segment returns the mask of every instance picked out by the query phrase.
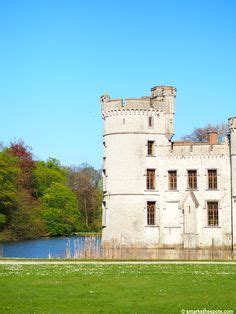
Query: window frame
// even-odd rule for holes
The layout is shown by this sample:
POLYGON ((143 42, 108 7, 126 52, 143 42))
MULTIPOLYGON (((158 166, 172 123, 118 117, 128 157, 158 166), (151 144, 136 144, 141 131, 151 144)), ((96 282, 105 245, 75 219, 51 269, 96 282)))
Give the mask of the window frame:
POLYGON ((214 200, 215 201, 211 200, 206 202, 207 212, 207 226, 210 227, 219 227, 219 202, 214 200), (209 208, 209 205, 217 205, 216 208, 209 208), (211 213, 211 218, 210 216, 211 213), (211 222, 212 220, 212 224, 211 222))
POLYGON ((147 201, 146 219, 146 222, 147 226, 155 226, 156 224, 156 201, 147 201))
POLYGON ((197 169, 188 169, 187 172, 187 188, 190 190, 197 190, 198 188, 198 181, 197 177, 198 177, 197 169), (190 176, 190 172, 195 172, 195 176, 193 178, 190 176), (190 182, 193 183, 193 186, 191 186, 190 182))
POLYGON ((147 143, 147 156, 154 156, 155 154, 155 141, 151 140, 148 140, 147 143), (151 144, 151 146, 148 145, 151 144), (151 150, 151 154, 150 152, 151 150))
POLYGON ((151 168, 147 168, 146 171, 146 190, 151 191, 155 190, 156 186, 156 169, 151 168), (149 176, 149 173, 153 173, 153 175, 151 176, 149 176))
POLYGON ((177 174, 177 170, 168 170, 168 190, 171 191, 177 191, 178 185, 177 174), (175 173, 175 183, 174 185, 172 181, 171 183, 171 172, 172 174, 175 173), (173 188, 172 186, 173 184, 173 188))
POLYGON ((215 168, 211 168, 213 169, 207 169, 207 186, 208 190, 217 190, 218 188, 218 170, 215 168), (210 172, 212 171, 212 172, 214 171, 215 172, 215 176, 210 176, 210 172))

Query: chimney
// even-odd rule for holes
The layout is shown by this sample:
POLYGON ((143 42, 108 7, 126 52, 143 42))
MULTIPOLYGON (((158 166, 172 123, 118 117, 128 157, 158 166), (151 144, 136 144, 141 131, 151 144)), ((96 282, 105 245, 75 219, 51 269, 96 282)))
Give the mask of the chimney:
POLYGON ((218 142, 218 132, 215 130, 209 130, 208 133, 208 143, 211 145, 217 144, 218 142))

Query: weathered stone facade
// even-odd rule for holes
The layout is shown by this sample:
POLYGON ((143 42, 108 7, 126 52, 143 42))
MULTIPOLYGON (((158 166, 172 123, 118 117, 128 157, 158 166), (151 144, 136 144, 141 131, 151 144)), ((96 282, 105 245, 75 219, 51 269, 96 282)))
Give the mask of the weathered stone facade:
POLYGON ((174 120, 176 89, 170 86, 158 86, 151 89, 151 96, 134 99, 110 99, 109 95, 101 96, 102 114, 104 122, 104 136, 103 140, 104 152, 103 182, 104 188, 102 241, 111 245, 117 243, 125 247, 180 249, 229 249, 236 248, 236 118, 229 118, 230 133, 223 143, 218 143, 216 134, 212 132, 209 136, 209 141, 204 143, 194 142, 171 142, 174 131, 174 120))

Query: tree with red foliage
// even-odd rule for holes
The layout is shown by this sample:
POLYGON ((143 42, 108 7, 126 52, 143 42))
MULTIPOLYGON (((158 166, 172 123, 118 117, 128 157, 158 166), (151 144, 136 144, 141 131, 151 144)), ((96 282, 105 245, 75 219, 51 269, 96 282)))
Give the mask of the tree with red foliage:
POLYGON ((34 192, 34 184, 33 171, 36 167, 35 161, 33 159, 30 146, 25 145, 25 143, 21 140, 19 140, 15 142, 11 142, 9 151, 13 156, 18 157, 19 167, 21 171, 20 172, 18 180, 19 188, 21 188, 29 191, 32 196, 33 196, 34 192))

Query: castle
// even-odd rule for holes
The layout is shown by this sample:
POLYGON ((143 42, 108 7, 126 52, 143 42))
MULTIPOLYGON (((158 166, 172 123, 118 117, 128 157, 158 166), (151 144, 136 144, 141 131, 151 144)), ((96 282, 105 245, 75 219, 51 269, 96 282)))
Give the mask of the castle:
POLYGON ((103 188, 104 192, 103 207, 103 228, 102 237, 103 245, 107 244, 114 245, 118 243, 124 247, 184 250, 228 250, 232 252, 236 252, 236 117, 229 118, 229 134, 222 143, 218 143, 216 132, 210 132, 208 142, 171 141, 174 134, 174 121, 176 88, 169 86, 156 86, 151 89, 151 96, 138 98, 118 99, 111 99, 108 94, 101 97, 102 116, 104 123, 103 145, 104 149, 103 166, 103 188))

